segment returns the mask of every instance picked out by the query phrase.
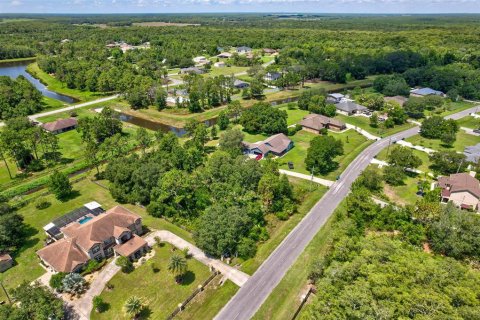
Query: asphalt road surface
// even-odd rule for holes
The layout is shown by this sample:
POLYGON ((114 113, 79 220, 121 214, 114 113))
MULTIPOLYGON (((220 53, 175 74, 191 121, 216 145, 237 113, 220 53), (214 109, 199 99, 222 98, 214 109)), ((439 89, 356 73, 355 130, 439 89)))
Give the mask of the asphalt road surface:
MULTIPOLYGON (((371 160, 382 150, 387 147, 390 143, 416 135, 420 131, 418 126, 377 141, 361 152, 342 174, 340 178, 283 241, 261 266, 239 290, 236 294, 224 307, 214 319, 219 320, 244 320, 252 318, 256 312, 281 280, 294 262, 332 214, 337 207, 350 191, 350 187, 364 169, 369 165, 371 160)), ((452 115, 445 118, 456 120, 469 115, 469 113, 477 111, 477 106, 452 115)))

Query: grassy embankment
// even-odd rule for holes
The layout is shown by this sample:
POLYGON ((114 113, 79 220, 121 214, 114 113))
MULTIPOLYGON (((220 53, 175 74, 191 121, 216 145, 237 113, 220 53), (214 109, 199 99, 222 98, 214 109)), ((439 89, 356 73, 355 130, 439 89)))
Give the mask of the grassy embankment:
POLYGON ((108 93, 99 93, 68 88, 67 85, 59 80, 40 69, 37 63, 33 63, 28 65, 26 69, 31 75, 40 80, 43 84, 47 86, 49 90, 56 92, 63 95, 69 96, 76 99, 80 102, 90 101, 101 97, 110 94, 108 93))

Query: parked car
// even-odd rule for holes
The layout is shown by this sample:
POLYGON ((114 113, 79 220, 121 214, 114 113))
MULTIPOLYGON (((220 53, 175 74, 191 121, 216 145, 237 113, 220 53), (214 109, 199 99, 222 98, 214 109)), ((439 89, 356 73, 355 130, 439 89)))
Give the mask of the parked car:
POLYGON ((294 169, 294 165, 293 162, 288 162, 288 168, 290 169, 294 169))

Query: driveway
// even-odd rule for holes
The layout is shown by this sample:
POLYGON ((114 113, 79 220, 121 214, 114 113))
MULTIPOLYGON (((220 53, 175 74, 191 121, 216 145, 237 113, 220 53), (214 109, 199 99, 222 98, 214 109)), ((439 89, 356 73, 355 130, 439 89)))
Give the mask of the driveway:
POLYGON ((291 171, 280 169, 279 168, 279 173, 302 179, 312 181, 319 184, 329 187, 330 187, 336 182, 320 178, 314 177, 310 175, 303 174, 291 171))
POLYGON ((46 112, 36 114, 28 116, 31 120, 35 120, 39 118, 56 114, 77 109, 77 108, 81 108, 87 106, 92 105, 103 102, 109 101, 115 99, 119 97, 119 95, 114 95, 112 96, 111 96, 95 100, 79 104, 74 105, 67 107, 46 112))
POLYGON ((81 320, 89 320, 93 305, 93 297, 101 294, 104 289, 106 285, 120 269, 115 263, 117 259, 115 259, 108 264, 107 264, 95 278, 87 291, 80 299, 73 301, 67 301, 67 305, 68 304, 73 307, 80 319, 81 320))
POLYGON ((207 256, 204 252, 197 247, 178 236, 169 231, 163 230, 159 231, 156 231, 148 235, 145 239, 151 247, 155 244, 154 237, 159 237, 163 241, 167 242, 182 250, 188 248, 189 252, 193 258, 206 265, 214 268, 220 272, 220 273, 240 287, 244 285, 250 277, 249 275, 218 260, 207 256))

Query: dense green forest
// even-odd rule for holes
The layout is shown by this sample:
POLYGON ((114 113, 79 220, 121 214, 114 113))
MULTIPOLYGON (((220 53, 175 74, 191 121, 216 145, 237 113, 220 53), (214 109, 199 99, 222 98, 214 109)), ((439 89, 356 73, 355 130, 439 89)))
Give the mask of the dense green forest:
POLYGON ((276 62, 276 68, 292 74, 299 73, 297 79, 318 78, 342 83, 350 79, 364 79, 367 75, 384 74, 400 74, 410 86, 421 85, 471 98, 480 98, 480 48, 477 40, 480 27, 477 16, 462 16, 458 17, 442 16, 385 17, 373 16, 317 16, 294 19, 279 19, 275 16, 235 15, 164 16, 152 15, 131 17, 121 16, 106 16, 38 17, 27 22, 3 22, 0 32, 0 42, 10 43, 0 53, 0 59, 31 55, 33 50, 39 57, 39 65, 46 72, 53 73, 70 87, 95 91, 123 91, 129 84, 140 85, 146 76, 152 83, 159 83, 165 75, 163 67, 184 67, 192 65, 192 58, 199 55, 216 55, 220 48, 246 45, 255 49, 268 48, 281 49, 281 53, 276 62), (122 41, 134 45, 150 42, 151 50, 132 50, 124 54, 118 49, 107 49, 106 44, 122 41), (167 27, 142 27, 131 23, 142 21, 155 21, 197 23, 201 26, 167 27), (108 20, 124 26, 113 26, 97 27, 108 20), (72 41, 62 43, 65 38, 72 41))
POLYGON ((480 311, 478 289, 480 278, 475 266, 480 254, 478 236, 480 228, 480 216, 473 214, 467 214, 451 205, 444 206, 438 202, 438 190, 430 191, 413 206, 402 207, 388 206, 381 208, 372 201, 371 196, 382 189, 381 175, 371 168, 364 171, 352 188, 352 192, 346 199, 346 204, 336 216, 336 227, 328 254, 317 259, 312 263, 309 278, 316 285, 317 293, 302 315, 302 319, 390 319, 394 318, 425 319, 476 319, 480 311))

